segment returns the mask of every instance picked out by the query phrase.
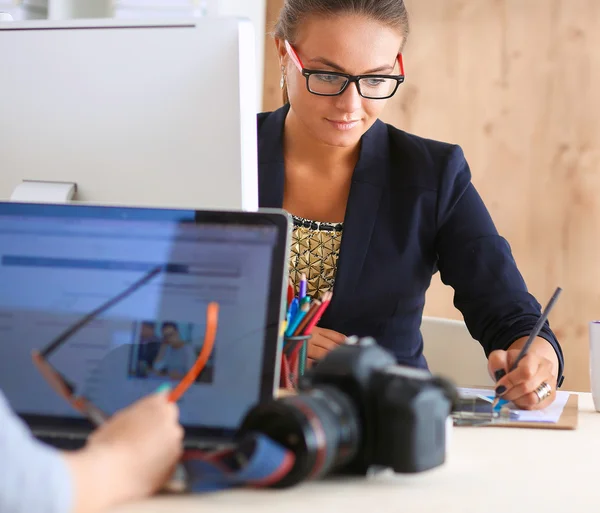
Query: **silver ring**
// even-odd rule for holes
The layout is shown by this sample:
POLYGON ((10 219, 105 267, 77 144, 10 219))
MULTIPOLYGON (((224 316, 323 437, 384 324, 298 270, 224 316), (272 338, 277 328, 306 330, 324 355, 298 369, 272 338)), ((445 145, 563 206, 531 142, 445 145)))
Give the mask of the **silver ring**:
POLYGON ((535 392, 538 398, 538 403, 540 403, 545 400, 545 399, 551 395, 552 391, 551 387, 546 382, 542 382, 540 386, 536 388, 535 392))

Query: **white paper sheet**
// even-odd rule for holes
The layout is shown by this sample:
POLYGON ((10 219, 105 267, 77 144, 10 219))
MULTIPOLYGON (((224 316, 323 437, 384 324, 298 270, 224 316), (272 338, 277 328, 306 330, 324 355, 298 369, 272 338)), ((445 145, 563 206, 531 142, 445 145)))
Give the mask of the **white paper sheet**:
MULTIPOLYGON (((517 414, 517 421, 524 422, 538 422, 557 423, 562 413, 571 393, 558 391, 555 400, 550 406, 541 410, 521 410, 511 403, 506 404, 510 409, 517 414)), ((489 400, 493 400, 494 394, 493 390, 474 388, 458 388, 460 395, 466 397, 471 397, 478 396, 489 400)))

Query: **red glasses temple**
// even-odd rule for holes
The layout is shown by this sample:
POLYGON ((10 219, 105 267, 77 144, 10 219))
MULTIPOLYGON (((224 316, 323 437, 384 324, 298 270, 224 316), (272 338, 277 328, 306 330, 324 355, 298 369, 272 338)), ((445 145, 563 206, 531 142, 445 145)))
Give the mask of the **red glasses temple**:
MULTIPOLYGON (((296 66, 301 72, 305 69, 303 64, 297 53, 291 45, 286 39, 285 44, 287 52, 290 57, 296 66)), ((398 53, 397 59, 399 64, 400 74, 402 77, 405 74, 404 69, 403 57, 402 53, 398 53)))

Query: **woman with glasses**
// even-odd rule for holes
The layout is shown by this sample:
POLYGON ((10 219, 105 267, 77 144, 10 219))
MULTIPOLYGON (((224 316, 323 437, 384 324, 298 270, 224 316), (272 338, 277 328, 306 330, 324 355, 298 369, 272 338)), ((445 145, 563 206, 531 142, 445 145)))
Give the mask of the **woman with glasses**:
POLYGON ((290 271, 296 288, 303 272, 308 277, 308 294, 317 297, 332 289, 334 297, 312 336, 308 350, 309 363, 320 359, 350 335, 374 336, 382 346, 394 353, 399 364, 426 367, 420 328, 426 292, 433 274, 439 270, 443 281, 454 288, 456 302, 473 337, 480 342, 488 358, 488 369, 497 382, 497 393, 525 409, 549 406, 562 379, 563 358, 559 342, 546 323, 526 356, 512 373, 508 371, 541 314, 539 303, 528 291, 505 239, 500 236, 472 182, 469 167, 460 147, 411 135, 378 119, 388 101, 405 82, 402 51, 409 32, 408 16, 403 0, 285 0, 274 33, 280 66, 284 106, 273 112, 258 114, 259 187, 261 207, 285 208, 294 218, 290 271))

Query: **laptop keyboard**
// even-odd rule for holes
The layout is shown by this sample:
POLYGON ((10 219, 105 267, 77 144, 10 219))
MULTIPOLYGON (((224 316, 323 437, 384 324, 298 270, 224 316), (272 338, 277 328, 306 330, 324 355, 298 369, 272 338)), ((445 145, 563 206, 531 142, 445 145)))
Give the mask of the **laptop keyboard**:
POLYGON ((46 435, 39 435, 35 437, 40 441, 46 444, 61 450, 76 450, 82 448, 86 442, 86 438, 65 437, 46 435))
MULTIPOLYGON (((86 441, 86 437, 68 437, 63 435, 39 434, 35 436, 40 441, 55 448, 62 450, 76 450, 84 447, 86 441)), ((221 449, 227 447, 229 444, 221 442, 211 441, 198 441, 196 440, 190 441, 185 440, 183 445, 186 450, 194 449, 201 450, 213 450, 217 448, 221 449)))

